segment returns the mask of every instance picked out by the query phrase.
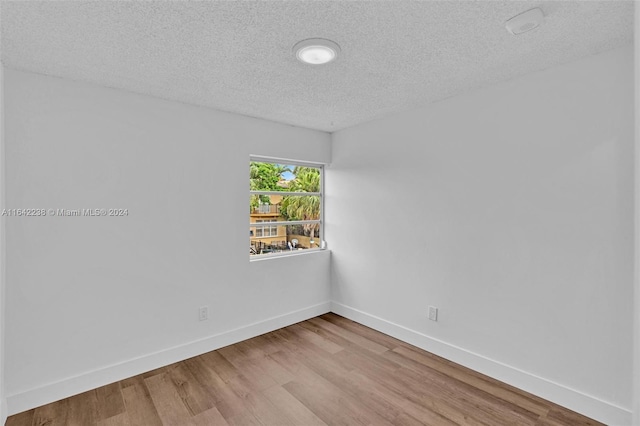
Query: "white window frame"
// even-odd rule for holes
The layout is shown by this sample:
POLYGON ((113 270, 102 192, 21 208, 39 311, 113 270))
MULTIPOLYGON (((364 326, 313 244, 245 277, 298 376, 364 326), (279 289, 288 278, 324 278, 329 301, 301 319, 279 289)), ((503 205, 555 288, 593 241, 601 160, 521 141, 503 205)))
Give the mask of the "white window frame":
POLYGON ((318 196, 320 201, 320 218, 317 220, 283 221, 264 222, 260 223, 256 222, 251 222, 249 217, 249 228, 256 228, 256 235, 258 227, 262 228, 274 226, 277 228, 279 226, 302 225, 311 223, 315 223, 319 224, 319 247, 311 249, 256 255, 249 255, 250 261, 256 261, 269 258, 279 257, 303 254, 324 250, 326 246, 324 235, 324 206, 325 175, 324 172, 325 164, 278 158, 250 155, 249 162, 259 162, 297 166, 318 168, 320 172, 320 192, 294 192, 272 191, 249 191, 249 195, 281 195, 285 194, 289 196, 318 196))

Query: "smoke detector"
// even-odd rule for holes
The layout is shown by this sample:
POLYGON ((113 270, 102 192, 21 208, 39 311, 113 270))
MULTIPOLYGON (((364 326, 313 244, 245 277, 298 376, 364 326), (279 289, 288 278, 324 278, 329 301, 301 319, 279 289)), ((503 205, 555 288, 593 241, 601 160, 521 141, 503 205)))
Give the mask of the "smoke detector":
POLYGON ((540 8, 534 8, 518 15, 508 20, 505 24, 506 29, 513 35, 518 35, 532 30, 538 27, 544 21, 544 14, 540 8))

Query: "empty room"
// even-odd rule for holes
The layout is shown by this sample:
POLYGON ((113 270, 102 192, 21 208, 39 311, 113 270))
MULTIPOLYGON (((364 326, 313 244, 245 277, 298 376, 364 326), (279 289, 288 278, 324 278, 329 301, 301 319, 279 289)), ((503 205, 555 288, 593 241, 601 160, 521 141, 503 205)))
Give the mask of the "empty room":
POLYGON ((638 66, 638 8, 634 1, 1 1, 0 8, 0 424, 8 426, 385 425, 640 425, 638 243, 638 66))

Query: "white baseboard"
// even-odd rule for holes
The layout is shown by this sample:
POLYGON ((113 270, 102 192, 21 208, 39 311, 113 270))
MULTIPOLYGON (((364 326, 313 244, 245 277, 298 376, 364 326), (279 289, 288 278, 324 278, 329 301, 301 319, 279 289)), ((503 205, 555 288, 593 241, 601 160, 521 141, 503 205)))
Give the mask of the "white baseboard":
POLYGON ((275 330, 330 312, 330 302, 323 303, 251 324, 219 334, 123 362, 95 370, 13 395, 7 396, 7 410, 3 412, 12 415, 18 413, 130 377, 183 360, 245 340, 275 330))
POLYGON ((631 424, 633 414, 630 410, 532 374, 431 337, 381 318, 339 303, 331 301, 331 311, 342 316, 452 361, 518 388, 612 426, 626 426, 631 424))
POLYGON ((2 397, 4 398, 0 398, 0 425, 4 426, 7 418, 7 402, 6 398, 2 397))

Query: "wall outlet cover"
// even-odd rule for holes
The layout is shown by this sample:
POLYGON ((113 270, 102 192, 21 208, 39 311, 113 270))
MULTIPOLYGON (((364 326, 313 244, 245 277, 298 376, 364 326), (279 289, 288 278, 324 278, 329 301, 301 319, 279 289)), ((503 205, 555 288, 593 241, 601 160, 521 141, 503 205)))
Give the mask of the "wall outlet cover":
POLYGON ((428 318, 433 321, 437 321, 438 312, 438 308, 431 306, 429 306, 428 309, 428 318))
POLYGON ((199 320, 202 321, 209 319, 208 318, 208 306, 202 306, 204 307, 200 307, 198 313, 199 311, 199 320))

